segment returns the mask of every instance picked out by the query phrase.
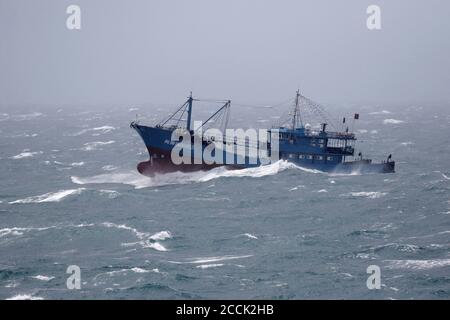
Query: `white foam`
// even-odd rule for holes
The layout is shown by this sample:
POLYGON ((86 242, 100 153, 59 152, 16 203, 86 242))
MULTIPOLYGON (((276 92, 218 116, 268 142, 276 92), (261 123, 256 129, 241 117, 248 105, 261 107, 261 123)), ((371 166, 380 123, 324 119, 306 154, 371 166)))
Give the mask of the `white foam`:
POLYGON ((407 146, 415 144, 414 143, 410 141, 406 141, 408 142, 402 142, 401 145, 403 146, 407 146))
POLYGON ((134 171, 127 171, 129 172, 118 173, 102 174, 90 177, 80 178, 82 177, 72 176, 71 179, 73 183, 81 185, 92 184, 124 184, 133 186, 137 189, 148 187, 156 185, 154 179, 141 175, 134 171))
POLYGON ((303 185, 298 185, 288 190, 289 191, 294 191, 299 189, 300 188, 305 188, 305 186, 303 185))
POLYGON ((93 278, 96 279, 103 275, 107 275, 111 277, 115 275, 132 272, 140 274, 144 273, 148 273, 152 272, 156 273, 160 273, 161 272, 157 269, 153 269, 149 270, 138 267, 134 267, 127 269, 122 269, 98 274, 93 278))
POLYGON ((168 231, 163 231, 156 233, 151 236, 150 235, 150 239, 155 240, 164 240, 172 237, 171 233, 168 231))
POLYGON ((136 235, 136 237, 140 239, 146 239, 144 238, 148 237, 148 233, 138 231, 137 229, 130 227, 124 224, 117 224, 109 222, 105 222, 100 224, 108 228, 114 228, 126 230, 131 232, 136 235))
POLYGON ((109 141, 97 141, 85 143, 83 148, 81 149, 87 151, 98 150, 96 149, 100 146, 109 145, 115 143, 114 139, 109 141))
POLYGON ((27 150, 24 150, 23 152, 17 155, 10 157, 12 159, 16 159, 14 160, 20 159, 32 157, 38 154, 42 154, 43 153, 42 151, 36 152, 31 152, 27 150))
POLYGON ((296 169, 307 172, 312 173, 324 173, 318 170, 301 167, 294 164, 285 160, 280 160, 272 164, 256 167, 237 170, 229 170, 224 167, 220 167, 207 172, 204 176, 198 180, 204 182, 223 177, 251 177, 256 178, 273 175, 288 169, 296 169))
POLYGON ((103 134, 108 133, 116 129, 115 127, 107 125, 99 127, 84 129, 72 135, 73 136, 77 136, 82 135, 88 132, 98 132, 103 134))
POLYGON ((3 287, 8 288, 15 288, 19 286, 19 282, 12 280, 11 281, 7 281, 9 282, 3 287))
POLYGON ((114 190, 110 190, 102 189, 103 190, 99 190, 100 194, 104 194, 105 195, 110 199, 114 199, 120 196, 120 193, 114 190))
POLYGON ((76 167, 80 167, 84 165, 84 162, 74 162, 70 164, 66 164, 62 162, 58 161, 53 161, 54 164, 62 166, 76 167))
POLYGON ((162 241, 171 237, 171 233, 168 231, 161 231, 152 235, 148 233, 138 231, 136 228, 130 227, 124 224, 118 224, 107 222, 105 222, 100 225, 110 228, 114 228, 126 230, 131 232, 141 241, 130 243, 125 243, 121 245, 126 246, 130 246, 139 245, 143 248, 151 248, 158 251, 169 251, 165 247, 160 243, 155 240, 162 241))
POLYGON ((102 167, 102 170, 108 171, 112 171, 117 169, 118 168, 112 165, 106 165, 102 167))
POLYGON ((15 121, 20 121, 29 120, 42 116, 43 114, 39 112, 32 112, 34 113, 25 114, 11 115, 11 119, 15 121))
POLYGON ((443 173, 441 173, 443 177, 447 180, 450 180, 450 177, 449 177, 443 173))
POLYGON ((348 194, 344 194, 347 196, 358 197, 364 197, 368 198, 373 199, 379 198, 385 195, 386 195, 386 193, 378 192, 352 192, 348 194))
POLYGON ((192 258, 192 259, 185 262, 170 261, 168 262, 179 264, 206 264, 210 263, 215 262, 230 260, 252 257, 252 255, 231 256, 227 255, 225 256, 204 257, 198 258, 192 258))
POLYGON ((423 270, 428 270, 434 268, 450 266, 450 259, 435 259, 433 260, 386 260, 389 264, 388 268, 395 269, 402 269, 423 270))
POLYGON ((51 276, 37 275, 38 276, 33 276, 32 278, 42 281, 49 281, 55 278, 56 277, 51 276))
POLYGON ((325 189, 321 189, 316 192, 320 193, 325 193, 329 192, 325 189))
POLYGON ((245 233, 244 235, 249 238, 252 239, 258 239, 258 237, 249 233, 245 233))
POLYGON ((204 264, 196 266, 196 268, 205 269, 219 267, 224 266, 224 264, 204 264))
POLYGON ((406 122, 402 120, 390 119, 384 119, 383 122, 383 124, 400 124, 406 122))
POLYGON ((132 271, 136 273, 147 273, 151 271, 147 270, 137 267, 133 267, 135 268, 131 268, 131 272, 132 271))
POLYGON ((19 294, 5 300, 43 300, 43 298, 42 297, 34 296, 30 294, 19 294))
POLYGON ((158 251, 167 251, 167 250, 163 245, 158 242, 151 242, 147 241, 141 246, 144 248, 150 248, 154 249, 158 251))
POLYGON ((52 192, 41 195, 29 197, 24 199, 20 199, 15 201, 9 202, 9 204, 21 204, 36 203, 55 202, 59 202, 65 198, 72 195, 77 195, 82 194, 80 193, 86 189, 84 188, 79 188, 77 189, 61 190, 57 192, 52 192))
POLYGON ((300 167, 283 159, 272 164, 251 168, 231 170, 224 167, 220 167, 207 171, 201 171, 185 173, 179 172, 175 172, 163 174, 157 174, 152 177, 143 176, 135 171, 118 172, 112 173, 107 173, 89 177, 83 177, 71 176, 72 183, 83 185, 88 184, 124 184, 134 186, 136 189, 174 184, 182 184, 198 182, 207 182, 216 179, 226 177, 247 177, 258 178, 276 174, 285 170, 290 169, 299 170, 310 173, 323 173, 322 171, 300 167))
POLYGON ((369 115, 374 115, 387 114, 391 114, 391 112, 387 110, 381 110, 383 111, 370 112, 369 115))
POLYGON ((36 231, 41 231, 56 228, 56 226, 53 226, 49 227, 29 227, 25 228, 21 227, 16 227, 6 228, 0 229, 0 238, 6 236, 10 235, 15 236, 20 236, 24 234, 25 232, 36 231))

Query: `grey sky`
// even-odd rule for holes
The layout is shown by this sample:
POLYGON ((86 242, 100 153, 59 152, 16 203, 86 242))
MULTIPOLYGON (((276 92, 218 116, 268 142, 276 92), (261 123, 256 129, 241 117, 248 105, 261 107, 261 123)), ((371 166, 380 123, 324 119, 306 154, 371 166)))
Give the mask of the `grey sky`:
POLYGON ((399 102, 450 101, 450 1, 366 0, 278 0, 147 0, 120 1, 104 0, 42 0, 36 1, 14 0, 0 0, 0 104, 126 104, 161 103, 182 101, 190 90, 201 97, 228 98, 243 102, 276 102, 292 96, 298 86, 307 95, 318 101, 355 102, 399 102), (382 31, 369 31, 366 27, 366 9, 369 4, 378 4, 382 11, 382 31), (82 31, 71 31, 66 28, 66 7, 71 4, 80 5, 82 12, 82 31))

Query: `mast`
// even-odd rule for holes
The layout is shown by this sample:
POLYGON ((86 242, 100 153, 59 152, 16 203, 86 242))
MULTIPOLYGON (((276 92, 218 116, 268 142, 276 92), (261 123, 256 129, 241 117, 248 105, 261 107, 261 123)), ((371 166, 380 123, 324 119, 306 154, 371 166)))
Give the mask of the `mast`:
POLYGON ((299 105, 298 107, 299 101, 299 97, 300 95, 299 90, 297 90, 296 95, 295 101, 295 105, 293 117, 292 124, 292 129, 295 130, 298 121, 297 120, 297 115, 299 112, 299 105))
POLYGON ((188 101, 188 107, 187 112, 188 114, 186 127, 189 132, 191 131, 191 124, 192 106, 193 99, 192 97, 192 93, 191 91, 188 101))

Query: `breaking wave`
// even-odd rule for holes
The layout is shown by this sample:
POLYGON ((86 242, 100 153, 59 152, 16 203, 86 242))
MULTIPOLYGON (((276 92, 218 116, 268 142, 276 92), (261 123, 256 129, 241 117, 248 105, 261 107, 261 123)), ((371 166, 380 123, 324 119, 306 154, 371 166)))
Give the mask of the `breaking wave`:
MULTIPOLYGON (((172 238, 171 232, 166 230, 155 233, 154 234, 140 231, 135 228, 122 224, 118 224, 110 222, 104 222, 102 223, 81 224, 75 225, 66 225, 43 227, 12 227, 0 229, 0 238, 13 236, 15 237, 19 237, 29 232, 36 231, 43 231, 51 229, 80 228, 102 227, 103 228, 113 228, 127 231, 133 234, 138 240, 137 242, 126 243, 122 243, 122 246, 132 246, 139 245, 143 248, 151 248, 160 251, 169 251, 159 242, 172 238)), ((38 280, 45 280, 43 277, 38 280)))
POLYGON ((104 126, 98 127, 86 129, 84 129, 72 135, 73 136, 79 136, 89 132, 95 132, 93 133, 103 134, 108 133, 116 129, 115 127, 106 125, 104 126))
POLYGON ((96 184, 124 184, 133 186, 137 189, 159 185, 154 183, 154 179, 139 174, 139 173, 132 171, 121 173, 102 174, 90 177, 86 177, 84 178, 75 176, 71 176, 72 182, 79 185, 96 184))
POLYGON ((162 174, 157 174, 152 177, 144 176, 135 171, 130 171, 119 173, 107 173, 89 177, 83 177, 72 176, 71 179, 73 183, 81 185, 94 184, 122 184, 134 186, 136 189, 175 184, 182 184, 198 182, 205 182, 220 178, 229 177, 247 177, 258 178, 273 175, 289 169, 298 170, 310 173, 323 173, 322 171, 300 167, 283 159, 272 164, 251 168, 230 170, 225 167, 216 168, 209 171, 200 171, 187 173, 177 172, 162 174))
POLYGON ((402 120, 390 119, 385 119, 384 121, 383 119, 383 124, 400 124, 406 122, 402 120))
POLYGON ((388 264, 389 262, 388 268, 395 269, 402 269, 423 270, 428 270, 434 268, 445 267, 450 266, 450 259, 435 259, 433 260, 387 260, 388 264))
POLYGON ((344 194, 341 196, 359 197, 363 197, 372 199, 376 199, 386 195, 386 193, 380 192, 350 192, 352 193, 344 194))
POLYGON ((105 222, 100 225, 110 228, 114 228, 126 230, 132 232, 139 240, 138 242, 124 243, 121 245, 126 246, 130 246, 139 245, 143 248, 150 248, 154 249, 158 251, 167 251, 167 248, 162 245, 159 241, 163 241, 172 237, 171 233, 168 231, 161 231, 154 234, 150 234, 145 232, 141 232, 134 228, 123 224, 118 224, 107 222, 105 222))
POLYGON ((77 194, 77 195, 82 194, 80 193, 86 189, 84 188, 79 188, 77 189, 61 190, 57 192, 52 192, 41 195, 29 197, 24 199, 14 200, 16 201, 9 202, 9 204, 21 204, 36 203, 55 202, 59 202, 65 198, 69 196, 77 194))
POLYGON ((60 166, 71 167, 79 167, 84 166, 85 163, 83 161, 79 162, 75 162, 68 164, 70 163, 65 163, 58 161, 53 161, 53 163, 60 166))
POLYGON ((224 264, 204 264, 196 266, 196 268, 203 269, 213 268, 218 267, 224 266, 224 264))
POLYGON ((387 114, 391 114, 391 112, 387 110, 384 110, 380 111, 370 112, 369 115, 376 115, 387 114))
POLYGON ((226 255, 224 256, 204 257, 196 258, 192 258, 187 260, 183 262, 173 261, 169 261, 167 262, 178 264, 208 264, 210 263, 223 261, 230 260, 247 258, 252 257, 252 255, 248 255, 234 256, 226 255))
POLYGON ((33 276, 31 277, 37 280, 44 281, 49 281, 55 278, 54 276, 48 276, 40 275, 36 275, 38 276, 33 276))
POLYGON ((114 139, 109 141, 104 141, 106 142, 101 141, 98 141, 85 143, 83 148, 81 149, 87 151, 97 150, 98 147, 105 145, 107 145, 115 143, 114 139))
POLYGON ((131 272, 139 274, 140 273, 148 273, 152 272, 157 273, 161 272, 157 269, 150 269, 152 270, 145 269, 138 267, 134 267, 130 268, 125 268, 117 270, 107 272, 98 274, 94 277, 94 280, 101 276, 105 275, 112 276, 120 274, 125 274, 131 272))
POLYGON ((16 227, 6 228, 0 229, 0 238, 11 235, 14 236, 20 236, 24 234, 25 232, 36 231, 42 231, 54 228, 56 228, 56 226, 53 226, 49 227, 40 227, 42 228, 36 227, 16 227))
POLYGON ((285 160, 280 160, 272 164, 257 167, 253 168, 249 168, 236 170, 230 170, 224 167, 220 167, 207 172, 204 176, 199 179, 199 181, 204 182, 219 178, 226 177, 250 177, 257 178, 267 176, 274 175, 286 170, 291 169, 295 169, 310 173, 322 173, 324 172, 315 169, 311 169, 298 166, 292 163, 285 160))
POLYGON ((42 297, 34 296, 30 294, 19 294, 12 297, 5 299, 8 300, 43 300, 43 298, 42 297))
POLYGON ((32 157, 38 154, 42 154, 42 151, 36 152, 31 152, 28 150, 24 150, 23 152, 17 155, 11 157, 11 159, 16 159, 14 160, 20 159, 32 157))

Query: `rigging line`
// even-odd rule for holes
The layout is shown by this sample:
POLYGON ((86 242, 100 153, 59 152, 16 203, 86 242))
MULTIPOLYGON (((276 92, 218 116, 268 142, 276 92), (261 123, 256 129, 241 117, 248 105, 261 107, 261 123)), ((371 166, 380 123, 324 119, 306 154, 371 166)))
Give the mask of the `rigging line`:
POLYGON ((326 117, 332 117, 330 113, 325 110, 321 105, 315 102, 310 99, 305 97, 305 100, 309 102, 312 106, 318 109, 318 111, 326 117))
POLYGON ((260 105, 242 104, 234 102, 233 101, 233 105, 245 107, 254 108, 258 108, 271 109, 276 108, 280 106, 284 105, 293 101, 293 99, 292 98, 288 98, 290 99, 281 102, 274 105, 270 105, 268 104, 264 105, 260 105))
POLYGON ((168 119, 164 121, 165 120, 160 121, 158 124, 159 126, 163 126, 169 121, 181 110, 185 107, 188 102, 187 100, 186 102, 171 115, 170 115, 168 119), (162 124, 160 123, 163 122, 162 124))
POLYGON ((184 114, 185 113, 187 108, 184 108, 176 124, 177 127, 180 121, 182 121, 182 118, 184 114))
POLYGON ((229 100, 212 99, 193 99, 194 101, 205 102, 221 103, 225 103, 229 101, 229 100))
POLYGON ((224 109, 228 107, 228 106, 231 102, 229 99, 226 103, 211 116, 203 123, 203 125, 196 129, 196 131, 200 129, 201 128, 213 118, 218 114, 224 110, 224 109))
POLYGON ((301 97, 309 104, 308 107, 310 107, 313 111, 315 114, 320 116, 325 120, 336 130, 338 130, 337 129, 333 120, 333 122, 329 119, 332 118, 331 114, 324 109, 321 105, 306 97, 302 95, 301 97), (318 114, 315 112, 316 110, 318 113, 318 114))

